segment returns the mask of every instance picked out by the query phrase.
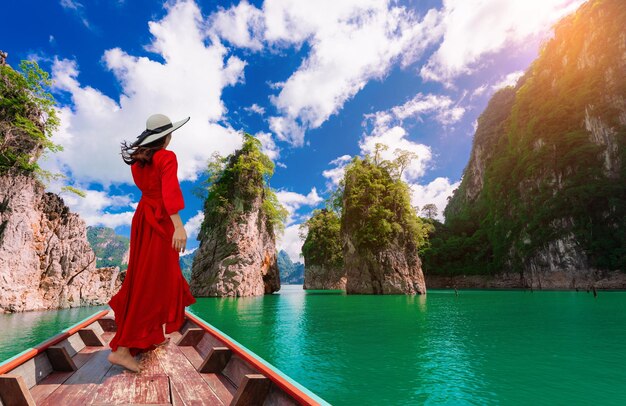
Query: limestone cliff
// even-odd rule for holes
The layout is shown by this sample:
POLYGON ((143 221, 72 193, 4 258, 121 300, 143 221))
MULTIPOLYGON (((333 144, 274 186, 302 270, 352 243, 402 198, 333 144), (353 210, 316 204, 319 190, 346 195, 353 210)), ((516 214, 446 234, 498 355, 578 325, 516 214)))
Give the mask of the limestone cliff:
POLYGON ((267 294, 280 290, 280 281, 276 250, 275 231, 286 215, 270 188, 265 184, 266 180, 273 172, 273 164, 261 151, 260 141, 245 133, 243 146, 232 155, 220 161, 224 165, 212 172, 212 182, 205 204, 205 215, 198 237, 200 243, 193 261, 190 286, 194 296, 250 296, 267 294))
POLYGON ((320 210, 314 210, 313 214, 306 222, 307 235, 302 247, 302 252, 305 264, 304 280, 303 289, 345 289, 347 280, 344 266, 343 245, 340 229, 341 225, 340 219, 334 211, 325 208, 320 210))
POLYGON ((119 267, 96 268, 95 255, 86 238, 85 222, 77 214, 71 212, 58 195, 46 192, 43 184, 30 175, 14 171, 10 171, 0 176, 0 223, 2 227, 0 233, 0 310, 10 312, 43 309, 63 308, 106 303, 117 290, 121 282, 119 267))
POLYGON ((51 134, 58 124, 52 96, 45 92, 50 83, 46 75, 35 62, 24 62, 20 65, 21 73, 15 70, 5 62, 6 54, 0 53, 0 160, 0 312, 6 312, 73 307, 106 303, 121 284, 119 267, 96 268, 96 257, 88 242, 84 222, 76 213, 72 213, 59 196, 45 191, 45 187, 37 175, 47 174, 38 166, 37 159, 47 151, 56 151, 59 146, 50 141, 51 134))
POLYGON ((446 223, 439 226, 432 239, 432 247, 424 256, 427 275, 486 274, 515 273, 514 277, 497 277, 516 281, 518 287, 549 288, 565 288, 598 282, 608 274, 616 283, 602 282, 606 286, 626 286, 616 270, 626 271, 626 91, 626 3, 619 0, 596 0, 587 2, 556 25, 554 37, 545 44, 540 54, 516 85, 496 93, 479 120, 471 155, 460 186, 455 192, 445 211, 446 223))
POLYGON ((305 289, 320 290, 345 290, 347 281, 346 272, 343 267, 332 267, 316 265, 305 265, 305 270, 303 288, 305 289))

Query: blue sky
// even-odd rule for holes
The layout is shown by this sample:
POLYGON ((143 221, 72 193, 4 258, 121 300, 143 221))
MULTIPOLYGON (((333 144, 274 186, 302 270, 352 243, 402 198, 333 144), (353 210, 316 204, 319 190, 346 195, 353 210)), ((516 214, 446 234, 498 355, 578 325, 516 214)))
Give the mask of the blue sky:
POLYGON ((257 135, 277 167, 271 185, 291 214, 279 245, 296 261, 301 247, 297 227, 319 206, 342 174, 342 167, 351 156, 368 153, 377 141, 388 144, 388 159, 396 148, 409 149, 418 155, 404 177, 411 186, 414 207, 434 202, 442 212, 447 198, 457 185, 469 158, 476 121, 495 89, 513 84, 536 57, 541 43, 551 36, 551 26, 562 16, 575 10, 583 0, 456 0, 442 1, 326 0, 306 1, 268 0, 258 2, 88 0, 28 1, 9 0, 2 5, 4 21, 0 28, 0 49, 9 53, 8 62, 15 66, 23 59, 35 59, 52 74, 62 125, 53 138, 66 149, 39 161, 45 169, 66 174, 68 179, 50 184, 47 189, 58 192, 67 183, 87 191, 86 199, 67 192, 60 193, 72 210, 81 214, 88 225, 106 225, 126 236, 140 194, 118 152, 121 140, 133 141, 145 127, 146 117, 160 111, 175 120, 191 115, 191 122, 174 133, 169 149, 178 153, 179 175, 187 207, 180 213, 189 234, 188 251, 198 246, 195 236, 202 219, 202 202, 191 193, 212 153, 230 154, 241 144, 241 130, 257 135))

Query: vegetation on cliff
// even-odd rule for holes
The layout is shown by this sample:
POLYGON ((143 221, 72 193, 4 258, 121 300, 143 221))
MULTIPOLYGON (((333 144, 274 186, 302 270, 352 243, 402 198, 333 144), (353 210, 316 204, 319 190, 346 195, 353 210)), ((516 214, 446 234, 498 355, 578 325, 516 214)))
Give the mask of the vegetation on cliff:
POLYGON ((325 208, 314 210, 311 217, 305 222, 301 224, 300 233, 301 238, 305 238, 302 248, 302 254, 304 258, 306 266, 316 265, 325 268, 343 268, 343 258, 341 236, 340 230, 341 224, 340 218, 335 211, 325 208))
POLYGON ((28 172, 36 172, 40 174, 47 174, 37 165, 37 159, 41 153, 48 151, 56 152, 62 150, 61 146, 51 141, 52 133, 58 128, 59 122, 54 106, 55 101, 49 90, 52 83, 47 72, 41 69, 35 61, 21 61, 18 71, 0 61, 0 126, 0 173, 4 173, 12 166, 28 172))
POLYGON ((421 219, 411 205, 409 185, 400 178, 413 157, 405 151, 398 151, 394 160, 385 160, 380 158, 380 152, 387 147, 378 143, 374 155, 367 155, 362 159, 356 155, 346 167, 344 179, 340 187, 343 188, 343 203, 341 221, 341 232, 349 234, 358 252, 377 252, 400 241, 411 243, 417 248, 427 244, 429 224, 421 219))
POLYGON ((454 194, 445 211, 446 224, 438 226, 431 239, 432 246, 423 253, 426 272, 450 274, 465 273, 493 273, 505 270, 522 272, 529 258, 552 242, 572 234, 593 268, 626 270, 626 178, 626 126, 620 116, 626 114, 623 102, 626 91, 622 45, 626 23, 626 3, 618 0, 605 0, 585 3, 576 13, 565 18, 555 27, 555 36, 545 44, 539 56, 514 88, 508 88, 495 95, 494 99, 512 97, 508 102, 490 104, 479 120, 474 149, 481 148, 484 170, 477 175, 466 170, 462 184, 454 194), (594 133, 588 128, 590 119, 602 127, 594 133))
POLYGON ((123 263, 125 254, 127 253, 130 243, 129 238, 116 234, 114 229, 108 227, 98 226, 88 226, 86 230, 87 232, 87 238, 96 256, 96 267, 119 267, 121 271, 127 269, 127 264, 123 263))
POLYGON ((244 133, 244 141, 241 149, 226 157, 215 155, 209 163, 207 171, 208 178, 202 193, 209 191, 204 201, 204 219, 198 235, 198 240, 202 240, 208 228, 226 224, 241 219, 243 214, 252 210, 255 200, 260 196, 262 200, 261 209, 267 220, 266 225, 268 232, 274 236, 284 230, 284 225, 288 212, 279 202, 276 195, 269 185, 269 181, 274 171, 274 164, 261 150, 262 145, 259 140, 249 134, 244 133))

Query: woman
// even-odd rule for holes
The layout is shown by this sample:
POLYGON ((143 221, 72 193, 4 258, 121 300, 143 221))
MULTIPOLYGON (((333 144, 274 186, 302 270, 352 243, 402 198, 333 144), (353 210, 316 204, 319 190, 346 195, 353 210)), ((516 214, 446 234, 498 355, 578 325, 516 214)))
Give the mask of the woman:
POLYGON ((122 158, 131 168, 133 179, 142 194, 131 223, 130 254, 126 276, 119 291, 109 302, 115 314, 116 334, 109 344, 112 350, 107 360, 135 372, 139 372, 139 365, 134 356, 139 353, 151 350, 168 342, 164 335, 180 329, 184 320, 184 307, 196 302, 183 276, 179 264, 179 253, 184 252, 187 236, 178 212, 184 208, 184 201, 177 177, 177 159, 175 153, 165 149, 170 141, 172 132, 187 122, 189 118, 174 123, 161 113, 148 117, 146 129, 133 144, 122 143, 122 158))

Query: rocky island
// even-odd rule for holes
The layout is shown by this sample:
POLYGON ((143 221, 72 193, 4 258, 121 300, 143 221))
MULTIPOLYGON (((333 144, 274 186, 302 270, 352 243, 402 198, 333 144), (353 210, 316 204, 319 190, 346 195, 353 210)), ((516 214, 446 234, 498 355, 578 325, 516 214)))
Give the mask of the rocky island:
POLYGON ((209 185, 204 207, 204 219, 197 238, 200 242, 193 261, 190 286, 194 296, 252 296, 272 293, 280 289, 280 281, 276 250, 276 234, 281 228, 287 213, 277 200, 276 196, 267 183, 273 173, 274 165, 268 157, 261 152, 261 142, 249 134, 244 134, 243 146, 233 154, 225 158, 216 157, 209 166, 209 185))
POLYGON ((626 288, 626 111, 626 36, 623 29, 626 24, 626 8, 621 1, 591 1, 581 6, 577 12, 563 19, 555 26, 555 36, 545 44, 539 56, 514 86, 496 92, 479 119, 470 158, 460 186, 454 193, 445 210, 445 224, 437 224, 431 239, 431 246, 423 254, 426 277, 430 287, 469 287, 555 289, 626 288))

